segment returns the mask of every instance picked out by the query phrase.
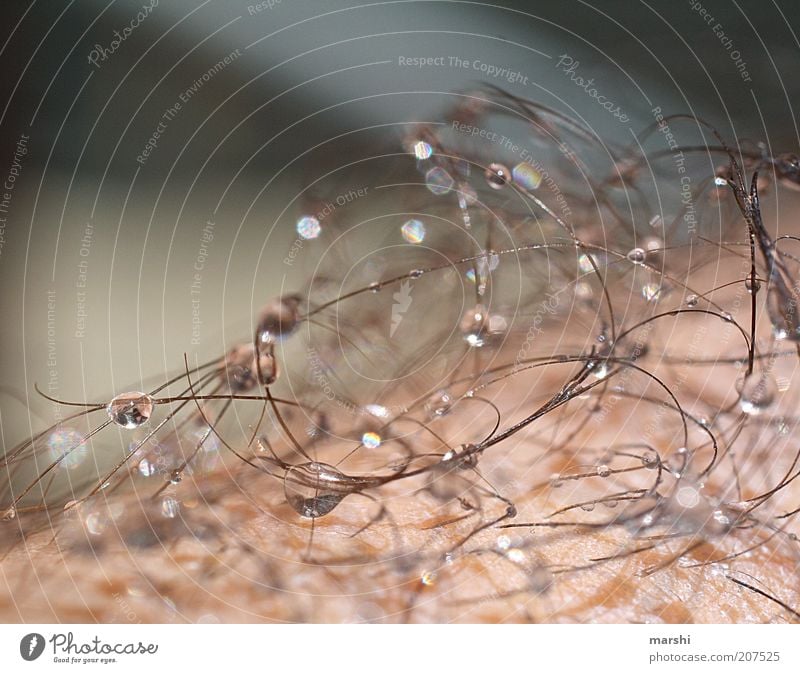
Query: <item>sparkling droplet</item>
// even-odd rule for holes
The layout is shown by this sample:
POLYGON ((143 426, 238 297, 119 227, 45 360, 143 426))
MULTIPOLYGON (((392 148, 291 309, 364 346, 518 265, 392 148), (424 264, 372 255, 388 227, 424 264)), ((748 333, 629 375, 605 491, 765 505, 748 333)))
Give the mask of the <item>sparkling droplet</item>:
POLYGON ((104 532, 108 524, 108 519, 99 512, 92 512, 85 518, 85 525, 88 532, 92 535, 99 536, 104 532))
POLYGON ((452 176, 447 171, 440 167, 434 167, 427 171, 425 178, 426 186, 430 192, 437 196, 445 194, 450 191, 454 183, 452 176))
POLYGON ((167 496, 161 500, 161 514, 166 518, 172 519, 178 517, 180 510, 180 502, 173 497, 167 496))
POLYGON ((596 469, 597 475, 601 477, 608 477, 611 473, 611 469, 606 465, 599 465, 596 469))
POLYGON ((715 186, 720 187, 724 187, 728 185, 727 180, 723 177, 718 176, 714 178, 714 182, 715 186))
POLYGON ((698 295, 694 294, 690 294, 685 297, 685 302, 688 307, 695 307, 698 305, 699 299, 698 295))
POLYGON ((290 335, 297 327, 299 320, 300 297, 296 295, 288 295, 271 300, 263 310, 258 324, 257 333, 262 344, 274 344, 280 339, 290 335))
POLYGON ((713 515, 715 520, 722 525, 727 526, 731 524, 729 517, 721 510, 715 510, 713 515))
POLYGON ((415 244, 419 244, 424 240, 426 233, 425 225, 420 220, 412 219, 402 225, 401 230, 402 236, 408 243, 415 244))
POLYGON ((653 302, 657 301, 660 297, 661 291, 661 287, 654 283, 647 283, 642 286, 642 295, 645 300, 649 302, 653 302))
POLYGON ((731 323, 729 322, 733 322, 733 317, 730 313, 726 312, 724 312, 720 314, 721 319, 726 322, 731 323))
POLYGON ((507 554, 507 558, 512 562, 520 564, 525 562, 525 553, 520 549, 515 548, 509 550, 507 554))
POLYGON ((425 406, 428 413, 431 418, 440 417, 446 415, 450 410, 452 406, 453 400, 450 394, 447 390, 439 390, 431 396, 425 406))
POLYGON ((53 461, 59 461, 59 467, 73 469, 81 465, 88 453, 88 447, 85 442, 83 435, 73 428, 64 427, 54 431, 49 436, 47 442, 50 455, 53 461))
POLYGON ((609 372, 609 368, 607 362, 603 361, 599 363, 592 363, 596 366, 593 367, 593 374, 596 378, 600 380, 604 379, 608 376, 609 372))
POLYGON ((436 573, 433 571, 424 571, 421 576, 421 583, 425 586, 432 586, 435 584, 437 577, 436 573))
POLYGON ((417 279, 421 277, 424 273, 424 269, 412 269, 408 274, 409 277, 413 279, 417 279))
POLYGON ((484 175, 488 185, 494 189, 501 189, 506 186, 506 185, 511 178, 511 172, 505 165, 498 163, 492 163, 487 168, 484 175))
POLYGON ((306 240, 310 240, 318 238, 321 232, 321 226, 319 220, 313 216, 304 216, 297 220, 296 231, 300 237, 306 240))
POLYGON ((530 164, 523 162, 516 165, 512 170, 512 177, 514 182, 524 189, 531 191, 537 189, 541 183, 542 179, 542 175, 530 164))
POLYGON ((549 479, 549 483, 551 488, 559 488, 563 486, 564 482, 559 473, 553 473, 549 479))
POLYGON ((305 518, 317 518, 329 514, 344 498, 350 492, 346 489, 348 477, 332 466, 324 463, 312 462, 291 467, 287 471, 284 478, 284 491, 287 503, 301 516, 305 518))
POLYGON ((509 549, 511 545, 511 539, 506 535, 501 535, 497 538, 496 542, 498 549, 504 551, 509 549))
POLYGON ((770 407, 774 403, 777 393, 777 386, 772 376, 768 373, 758 374, 754 373, 740 381, 737 385, 740 393, 740 399, 739 404, 742 411, 747 414, 752 416, 759 415, 770 407))
POLYGON ((377 294, 381 289, 381 284, 377 282, 373 282, 369 284, 369 289, 371 293, 377 294))
POLYGON ((179 484, 182 480, 182 474, 180 470, 176 469, 170 473, 169 480, 170 483, 175 485, 179 484))
POLYGON ((146 393, 133 391, 115 396, 108 405, 106 409, 108 415, 115 424, 127 429, 134 429, 145 423, 151 416, 154 404, 152 398, 146 393))
POLYGON ((377 404, 369 404, 364 406, 364 411, 368 414, 376 418, 384 419, 389 417, 389 410, 385 406, 377 404))
POLYGON ((646 259, 647 253, 643 248, 636 247, 638 248, 634 248, 627 253, 628 260, 635 264, 639 265, 644 264, 646 259))
POLYGON ((417 160, 425 160, 429 158, 433 155, 433 150, 430 144, 423 141, 419 141, 413 144, 413 152, 417 160))
POLYGON ((364 447, 368 449, 374 449, 378 448, 381 444, 381 437, 378 433, 374 432, 367 432, 362 435, 361 441, 364 447))

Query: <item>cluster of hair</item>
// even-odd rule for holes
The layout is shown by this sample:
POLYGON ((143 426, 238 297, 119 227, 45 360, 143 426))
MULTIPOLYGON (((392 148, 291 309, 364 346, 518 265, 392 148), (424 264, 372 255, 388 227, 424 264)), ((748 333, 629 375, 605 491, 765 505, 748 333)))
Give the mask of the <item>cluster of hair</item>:
MULTIPOLYGON (((200 571, 203 583, 224 568, 272 590, 285 584, 281 562, 327 570, 366 563, 374 585, 406 583, 395 617, 409 619, 423 592, 472 559, 520 568, 516 584, 453 590, 447 598, 454 609, 516 595, 542 598, 587 569, 636 561, 634 573, 649 577, 671 566, 712 568, 725 581, 774 605, 776 619, 798 618, 797 606, 744 571, 764 552, 796 564, 800 449, 789 444, 795 428, 793 371, 800 349, 796 237, 776 234, 762 213, 762 202, 776 203, 783 188, 800 186, 798 157, 727 142, 703 120, 681 114, 663 118, 625 147, 607 143, 591 129, 553 110, 492 87, 457 95, 439 123, 411 125, 397 147, 365 157, 372 176, 381 176, 358 206, 380 214, 357 219, 354 208, 330 208, 346 179, 346 166, 307 186, 298 200, 303 253, 310 269, 305 287, 266 302, 249 337, 210 362, 177 364, 174 378, 145 392, 123 393, 95 403, 60 402, 76 411, 3 455, 0 503, 4 539, 54 545, 97 554, 100 549, 174 551, 188 539, 219 562, 200 571), (585 555, 567 562, 547 550, 586 539, 585 555), (270 545, 263 548, 245 526, 269 530, 270 545)), ((310 620, 306 607, 270 617, 310 620)), ((553 604, 528 619, 558 618, 553 604)))

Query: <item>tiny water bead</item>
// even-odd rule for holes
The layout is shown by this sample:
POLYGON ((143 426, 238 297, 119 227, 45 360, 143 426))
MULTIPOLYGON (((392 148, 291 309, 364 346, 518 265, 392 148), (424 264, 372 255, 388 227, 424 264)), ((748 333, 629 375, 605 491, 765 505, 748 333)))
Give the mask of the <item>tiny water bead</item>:
POLYGON ((403 237, 408 243, 417 244, 421 243, 424 239, 426 234, 426 229, 424 223, 416 219, 411 219, 404 223, 401 228, 401 232, 403 237))
POLYGON ((450 191, 454 183, 452 176, 444 169, 440 167, 433 167, 425 173, 425 183, 428 190, 435 195, 439 196, 445 194, 450 191))
POLYGON ((430 144, 424 141, 418 141, 413 144, 413 152, 417 160, 425 160, 430 158, 433 154, 433 150, 430 144))
POLYGON ((378 448, 381 444, 381 437, 378 433, 374 432, 367 432, 362 435, 361 441, 364 447, 368 449, 374 449, 378 448))
POLYGON ((610 468, 607 465, 603 464, 597 466, 596 471, 597 475, 604 478, 609 476, 612 472, 610 468))
POLYGON ((128 429, 133 429, 139 427, 146 422, 152 414, 154 403, 150 395, 142 392, 132 391, 115 396, 108 405, 106 409, 109 418, 119 426, 128 429))
POLYGON ((697 294, 690 294, 685 297, 685 302, 687 306, 692 308, 697 306, 699 302, 699 298, 697 294))
POLYGON ((516 165, 512 170, 512 178, 514 182, 524 189, 532 191, 538 188, 542 180, 542 176, 540 172, 535 169, 532 165, 523 162, 516 165))
POLYGON ((498 163, 492 163, 487 168, 484 175, 488 185, 492 188, 498 190, 506 186, 509 181, 512 177, 511 172, 505 165, 498 163))
POLYGON ((297 327, 299 320, 299 310, 301 299, 298 295, 287 295, 273 299, 263 310, 258 324, 257 333, 262 344, 274 344, 280 339, 290 335, 297 327))
POLYGON ((310 240, 318 238, 321 232, 321 226, 319 220, 313 216, 304 216, 297 220, 296 231, 300 237, 306 240, 310 240))
POLYGON ((745 278, 745 286, 747 290, 750 294, 755 294, 760 290, 761 284, 757 279, 754 285, 751 277, 745 278))
POLYGON ((739 407, 746 414, 753 416, 761 414, 772 406, 777 395, 777 386, 773 377, 767 373, 758 374, 754 373, 736 383, 740 394, 739 407))
POLYGON ((290 467, 287 471, 284 478, 284 490, 286 501, 293 510, 304 518, 318 518, 330 513, 344 498, 350 492, 346 490, 347 477, 333 466, 324 463, 312 462, 290 467))
POLYGON ((647 252, 642 248, 636 247, 638 248, 634 248, 627 253, 627 259, 633 263, 638 265, 642 265, 645 261, 647 256, 647 252))
POLYGON ((499 550, 504 551, 508 550, 511 546, 511 539, 506 535, 502 535, 497 538, 496 543, 499 550))
POLYGON ((422 573, 420 580, 423 585, 429 587, 434 585, 437 579, 437 575, 435 571, 426 571, 422 573))
POLYGON ((49 435, 47 442, 49 453, 53 461, 59 461, 59 466, 64 467, 69 469, 73 469, 81 465, 88 453, 88 447, 82 434, 73 428, 66 427, 57 429, 49 435))

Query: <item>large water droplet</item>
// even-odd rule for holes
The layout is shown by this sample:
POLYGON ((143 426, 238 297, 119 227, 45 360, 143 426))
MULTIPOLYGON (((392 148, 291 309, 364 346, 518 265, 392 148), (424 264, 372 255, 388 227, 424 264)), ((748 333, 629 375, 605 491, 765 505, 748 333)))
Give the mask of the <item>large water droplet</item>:
POLYGON ((498 163, 492 163, 487 168, 484 175, 488 185, 494 189, 501 189, 506 186, 511 178, 511 172, 505 165, 498 163))
POLYGON ((299 321, 299 308, 301 300, 298 295, 287 295, 271 300, 263 310, 258 324, 257 333, 262 344, 273 344, 280 339, 289 335, 295 330, 299 321))
POLYGON ((647 252, 642 248, 636 247, 638 248, 634 248, 627 253, 628 260, 635 264, 641 265, 646 261, 647 252))
POLYGON ((226 357, 224 374, 231 391, 235 393, 247 392, 259 385, 259 366, 260 368, 260 384, 269 385, 277 379, 278 373, 277 362, 271 349, 265 349, 259 353, 257 362, 255 355, 255 346, 252 342, 234 347, 226 357))
POLYGON ((146 393, 134 391, 120 394, 114 397, 106 408, 108 415, 115 424, 127 429, 134 429, 145 423, 152 414, 154 405, 152 397, 146 393))
POLYGON ((343 499, 349 493, 346 488, 347 477, 333 466, 324 463, 312 462, 291 467, 287 471, 284 478, 284 490, 287 503, 301 516, 307 518, 317 518, 329 514, 343 499))

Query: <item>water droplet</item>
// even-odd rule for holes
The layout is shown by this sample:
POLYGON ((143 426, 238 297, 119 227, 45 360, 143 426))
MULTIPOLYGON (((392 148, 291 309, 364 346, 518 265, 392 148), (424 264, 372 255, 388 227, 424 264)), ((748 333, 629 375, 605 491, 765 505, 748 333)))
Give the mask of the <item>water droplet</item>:
POLYGON ((595 508, 595 503, 589 502, 580 505, 580 508, 584 511, 590 512, 594 510, 595 508))
POLYGON ((306 240, 316 239, 321 234, 321 226, 319 220, 313 216, 304 216, 299 218, 296 224, 296 231, 300 237, 306 240))
POLYGON ((231 391, 235 393, 247 392, 259 385, 271 385, 277 379, 278 373, 277 363, 271 348, 267 348, 260 351, 257 362, 255 354, 256 350, 254 343, 249 343, 234 347, 226 357, 224 374, 231 391))
POLYGON ((730 524, 730 520, 728 516, 721 510, 715 510, 713 515, 715 520, 722 525, 726 526, 730 524))
POLYGON ((301 298, 296 295, 288 295, 272 299, 262 311, 257 330, 261 344, 274 344, 280 339, 290 335, 297 327, 299 320, 299 309, 301 298))
POLYGON ((403 237, 408 243, 415 244, 419 244, 424 240, 426 233, 426 229, 424 223, 416 219, 412 219, 402 224, 401 231, 403 237))
POLYGON ((59 461, 59 467, 73 469, 81 465, 88 453, 88 447, 85 442, 83 435, 73 428, 64 427, 56 430, 49 435, 47 442, 50 455, 53 461, 59 461))
POLYGON ((748 292, 752 294, 759 291, 761 284, 757 279, 755 282, 755 284, 753 284, 751 276, 745 279, 745 286, 748 292))
POLYGON ((609 369, 608 365, 606 361, 590 363, 592 364, 593 375, 598 379, 601 380, 606 378, 609 373, 609 369))
POLYGON ((720 187, 724 187, 728 185, 727 180, 723 177, 718 176, 714 178, 714 182, 715 186, 720 187))
POLYGON ((675 499, 680 506, 687 509, 692 509, 698 506, 701 502, 699 491, 694 485, 686 484, 679 487, 676 492, 675 499))
POLYGON ((505 535, 501 535, 497 538, 496 542, 498 549, 503 551, 508 550, 511 546, 511 540, 509 536, 505 535))
POLYGON ((165 496, 161 502, 161 514, 166 518, 172 519, 178 517, 180 510, 180 502, 171 496, 165 496))
POLYGON ((17 514, 16 508, 13 506, 7 509, 2 513, 2 517, 0 517, 3 521, 9 521, 15 519, 17 514))
POLYGON ((449 392, 443 389, 436 392, 429 398, 425 406, 426 410, 431 418, 440 417, 446 415, 450 410, 452 406, 453 400, 449 392))
POLYGON ((429 158, 433 155, 433 150, 430 144, 424 141, 419 141, 413 144, 413 152, 417 160, 425 160, 429 158))
POLYGON ((127 429, 134 429, 145 423, 151 416, 154 404, 152 399, 148 394, 134 391, 115 396, 108 405, 106 409, 108 415, 115 424, 127 429))
POLYGON ((640 459, 643 465, 648 469, 655 469, 658 464, 658 458, 657 454, 653 451, 649 450, 642 454, 640 459))
POLYGON ((172 484, 177 485, 182 481, 182 474, 179 468, 171 471, 168 481, 172 484))
POLYGON ((371 292, 377 294, 381 289, 381 284, 377 282, 373 282, 369 284, 370 293, 371 292))
POLYGON ((594 258, 586 254, 581 254, 578 258, 578 264, 579 268, 582 273, 586 274, 594 272, 594 267, 592 263, 594 258))
POLYGON ((511 561, 515 563, 524 563, 526 559, 525 554, 522 549, 513 548, 515 549, 510 549, 507 553, 507 558, 511 561))
POLYGON ((452 176, 447 171, 440 167, 432 167, 425 175, 425 181, 427 189, 435 195, 443 195, 450 191, 454 183, 452 176))
POLYGON ((377 404, 369 404, 364 406, 364 411, 369 415, 381 419, 385 419, 389 417, 389 410, 385 406, 377 404))
POLYGON ((697 307, 699 300, 698 294, 690 294, 685 297, 685 302, 688 307, 697 307))
POLYGON ((603 464, 597 466, 596 471, 597 475, 601 477, 607 477, 611 474, 611 470, 608 466, 603 464))
POLYGON ((728 323, 733 322, 733 317, 730 313, 726 312, 721 312, 720 317, 723 321, 728 322, 728 323))
POLYGON ((643 248, 636 247, 638 248, 634 248, 627 253, 627 259, 633 263, 640 265, 644 263, 646 259, 647 253, 643 248))
POLYGON ((740 399, 739 404, 742 411, 747 414, 753 416, 760 414, 771 406, 775 400, 777 393, 777 387, 773 377, 767 373, 758 374, 754 373, 736 383, 740 394, 740 399))
POLYGON ((410 271, 409 270, 408 276, 413 279, 417 279, 421 277, 424 273, 424 269, 414 269, 410 271))
POLYGON ((99 512, 95 511, 88 515, 85 520, 85 526, 87 531, 92 535, 99 536, 104 532, 108 525, 108 519, 99 512))
POLYGON ((550 488, 559 488, 563 486, 564 482, 560 474, 558 473, 553 473, 550 477, 549 482, 550 488))
POLYGON ((493 163, 489 165, 484 174, 487 184, 494 189, 501 189, 506 186, 506 185, 511 178, 511 172, 505 165, 498 163, 493 163))
POLYGON ((516 165, 512 170, 512 178, 514 182, 524 189, 531 191, 537 189, 541 183, 542 179, 542 175, 530 164, 523 162, 516 165))
POLYGON ((642 295, 645 300, 649 302, 653 302, 657 301, 660 297, 661 293, 661 286, 654 283, 647 283, 642 286, 642 295))
POLYGON ((361 442, 365 448, 370 449, 374 449, 378 448, 381 444, 381 437, 378 433, 374 432, 367 432, 362 435, 361 442))
POLYGON ((612 500, 606 500, 602 501, 602 504, 606 507, 610 509, 614 509, 618 506, 619 502, 619 501, 615 499, 610 499, 612 500))
POLYGON ((138 464, 138 469, 141 475, 145 477, 149 477, 157 472, 157 468, 155 463, 151 462, 146 458, 143 458, 138 464))
POLYGON ((432 571, 424 571, 421 576, 421 583, 425 586, 432 586, 436 583, 437 576, 436 572, 432 571))
POLYGON ((471 347, 479 348, 485 345, 488 330, 487 319, 487 313, 485 307, 481 305, 477 305, 467 310, 463 316, 461 322, 460 327, 463 338, 471 347))
POLYGON ((287 503, 301 516, 305 518, 317 518, 328 514, 350 493, 344 488, 347 484, 347 477, 333 466, 324 463, 312 462, 290 467, 286 472, 284 479, 284 491, 287 503))

